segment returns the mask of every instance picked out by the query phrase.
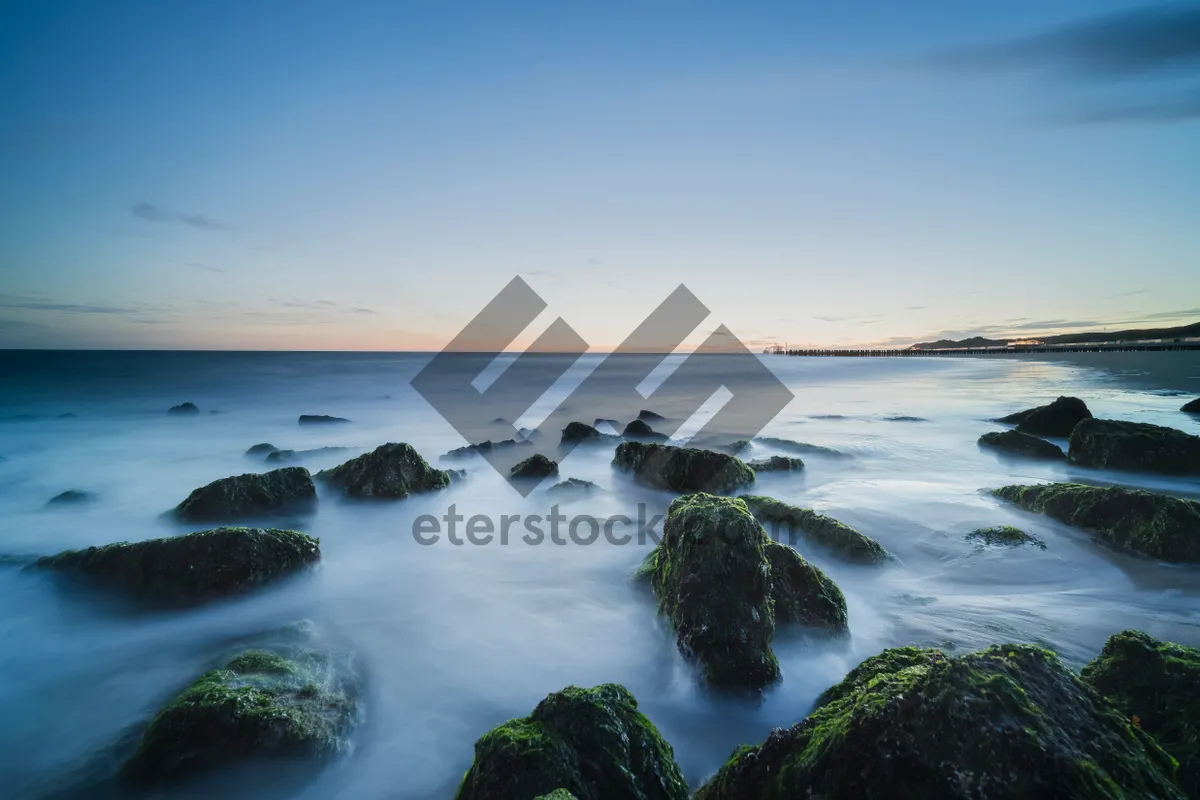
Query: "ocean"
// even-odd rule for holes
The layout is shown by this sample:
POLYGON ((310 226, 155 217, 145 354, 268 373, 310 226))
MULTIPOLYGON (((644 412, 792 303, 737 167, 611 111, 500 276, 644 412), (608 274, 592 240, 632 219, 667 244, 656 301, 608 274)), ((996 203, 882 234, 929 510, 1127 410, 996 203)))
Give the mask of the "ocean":
MULTIPOLYGON (((438 456, 466 442, 408 383, 430 355, 328 353, 0 352, 0 771, 9 798, 61 795, 106 778, 159 707, 208 667, 228 642, 308 619, 355 650, 365 671, 364 717, 352 754, 301 785, 279 785, 247 771, 220 773, 171 797, 449 798, 471 762, 475 739, 503 720, 528 714, 544 695, 569 685, 624 684, 669 741, 689 783, 699 785, 738 746, 803 719, 815 697, 863 659, 887 647, 914 644, 961 653, 999 642, 1033 642, 1052 648, 1074 668, 1093 658, 1109 635, 1125 628, 1200 647, 1200 583, 1196 571, 1111 551, 1080 531, 1000 504, 982 490, 1013 483, 1071 480, 1131 485, 1200 498, 1200 482, 997 457, 975 444, 982 433, 1003 428, 988 420, 1069 394, 1083 398, 1096 416, 1164 424, 1200 435, 1200 420, 1177 410, 1200 390, 1200 355, 1193 353, 1112 354, 1114 358, 760 358, 796 396, 762 433, 837 449, 850 458, 806 454, 802 473, 762 474, 753 492, 819 510, 870 535, 899 558, 884 569, 849 566, 797 546, 847 594, 851 636, 833 641, 789 632, 774 642, 784 679, 758 700, 717 696, 701 688, 645 587, 630 578, 653 541, 528 543, 515 534, 507 544, 418 543, 412 525, 421 515, 547 515, 556 501, 567 516, 662 514, 671 496, 639 486, 611 468, 612 445, 580 447, 561 463, 561 475, 594 481, 602 490, 579 500, 557 501, 542 486, 524 498, 483 461, 438 462, 438 456), (321 487, 314 513, 270 521, 320 537, 323 560, 312 572, 253 595, 188 611, 137 611, 20 568, 32 556, 118 541, 134 541, 196 530, 165 515, 193 489, 221 477, 269 468, 244 452, 261 441, 286 449, 350 448, 315 454, 302 464, 315 472, 387 442, 409 442, 434 465, 465 467, 468 475, 445 491, 394 502, 351 502, 321 487), (1045 541, 1047 548, 979 550, 964 535, 978 527, 1013 524, 1045 541), (96 495, 89 503, 47 507, 47 500, 72 488, 96 495), (346 424, 300 426, 301 413, 347 417, 346 424), (194 401, 201 414, 168 415, 169 406, 194 401)), ((750 458, 778 452, 755 443, 750 458)), ((506 420, 495 439, 512 435, 506 420)))

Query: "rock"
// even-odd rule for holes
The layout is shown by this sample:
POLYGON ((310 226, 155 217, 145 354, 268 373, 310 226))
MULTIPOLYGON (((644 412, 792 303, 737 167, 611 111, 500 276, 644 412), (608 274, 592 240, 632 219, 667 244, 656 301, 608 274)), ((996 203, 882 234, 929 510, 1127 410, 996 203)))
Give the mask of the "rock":
POLYGON ((494 442, 489 440, 479 443, 466 445, 452 450, 442 456, 443 459, 459 459, 474 455, 484 454, 494 450, 520 446, 532 446, 532 442, 514 439, 508 439, 494 442))
POLYGON ((925 418, 906 415, 892 415, 881 418, 885 421, 904 422, 924 422, 929 421, 925 418))
POLYGON ((726 493, 754 482, 754 473, 747 465, 733 456, 706 450, 676 447, 654 443, 624 442, 616 448, 612 465, 622 471, 631 472, 638 481, 652 487, 680 493, 702 491, 726 493))
POLYGON ((545 697, 528 717, 510 720, 488 732, 475 743, 475 757, 456 794, 456 800, 521 800, 545 795, 558 800, 572 796, 586 800, 610 798, 638 798, 642 800, 686 800, 689 793, 671 748, 648 718, 638 711, 636 699, 620 685, 607 684, 588 689, 571 686, 545 697))
POLYGON ((1072 462, 1087 467, 1144 471, 1181 475, 1200 475, 1200 438, 1172 428, 1142 423, 1092 419, 1079 424, 1070 437, 1068 457, 1072 462))
POLYGON ((569 478, 566 480, 558 483, 549 488, 547 492, 558 495, 581 496, 586 496, 599 491, 599 487, 593 482, 575 478, 569 478))
POLYGON ((1087 529, 1111 545, 1165 561, 1179 563, 1200 563, 1200 502, 1145 491, 1113 487, 1095 487, 1065 482, 1033 486, 1012 485, 993 490, 993 495, 1030 511, 1044 514, 1067 524, 1087 529))
POLYGON ((518 463, 511 468, 510 473, 512 478, 538 479, 558 474, 558 463, 539 453, 518 463))
POLYGON ((387 443, 371 452, 350 460, 336 467, 318 472, 317 478, 351 497, 360 498, 403 499, 412 494, 444 489, 451 480, 445 471, 431 467, 413 447, 405 443, 387 443))
POLYGON ((78 575, 92 585, 124 594, 140 602, 165 607, 186 607, 244 593, 278 581, 315 563, 320 559, 319 540, 294 531, 254 528, 220 528, 212 530, 133 543, 124 542, 78 550, 71 550, 35 561, 30 567, 78 575))
POLYGON ((665 442, 670 438, 664 434, 657 433, 644 421, 639 419, 633 421, 626 425, 621 435, 624 438, 645 440, 665 442))
POLYGON ((1046 549, 1045 543, 1033 536, 1013 526, 994 526, 994 527, 978 529, 964 536, 967 540, 976 542, 980 550, 992 546, 1002 546, 1011 547, 1030 544, 1042 550, 1046 549))
POLYGON ((265 461, 269 463, 297 463, 321 456, 325 456, 348 451, 355 448, 336 446, 323 447, 297 451, 293 450, 275 450, 267 455, 265 461))
POLYGON ((564 789, 558 789, 548 794, 540 795, 534 800, 578 800, 576 796, 564 789))
POLYGON ((227 520, 272 512, 292 511, 310 506, 316 499, 315 487, 308 471, 300 467, 289 467, 262 474, 251 473, 220 479, 193 491, 174 511, 180 519, 198 522, 227 520))
POLYGON ((799 457, 788 457, 775 455, 764 459, 760 459, 748 462, 748 466, 756 472, 765 471, 798 471, 804 469, 804 463, 799 457))
POLYGON ((1151 798, 1183 800, 1184 795, 1173 779, 1173 761, 1166 752, 1062 664, 1054 653, 1029 645, 1004 644, 952 659, 939 651, 908 647, 888 650, 863 662, 821 697, 807 719, 787 729, 775 729, 762 745, 737 748, 724 766, 694 795, 695 800, 791 800, 795 798, 891 798, 957 800, 992 798, 1151 798))
POLYGON ((1184 412, 1200 414, 1200 398, 1191 401, 1182 406, 1180 410, 1184 412))
POLYGON ((1076 425, 1081 421, 1092 418, 1092 414, 1084 402, 1077 397, 1060 397, 1048 405, 1029 409, 1000 418, 999 422, 1017 425, 1017 431, 1037 436, 1045 436, 1063 438, 1070 436, 1076 425))
POLYGON ((594 442, 617 439, 614 435, 602 433, 593 427, 581 422, 571 422, 562 430, 560 444, 587 442, 594 442))
POLYGON ((790 546, 768 539, 764 545, 771 572, 772 594, 776 625, 797 625, 842 634, 848 631, 848 618, 845 598, 839 587, 818 568, 807 561, 790 546))
POLYGON ((452 483, 460 482, 467 477, 467 471, 464 469, 449 469, 444 470, 452 483))
POLYGON ((1155 737, 1159 744, 1179 761, 1178 780, 1189 797, 1200 798, 1200 695, 1196 692, 1200 684, 1200 650, 1155 639, 1140 631, 1127 630, 1111 637, 1098 657, 1083 668, 1081 677, 1101 694, 1138 727, 1155 737))
POLYGON ((168 410, 168 414, 182 415, 197 414, 201 411, 193 402, 186 402, 172 407, 168 410))
POLYGON ((768 446, 794 453, 820 455, 830 457, 850 457, 845 453, 834 449, 776 437, 757 437, 756 441, 768 446))
POLYGON ((1066 456, 1058 446, 1032 435, 1015 430, 1010 430, 1001 432, 991 432, 983 434, 978 441, 979 446, 996 448, 1007 452, 1035 458, 1051 460, 1065 460, 1066 456))
POLYGON ((889 552, 872 539, 833 518, 821 515, 811 510, 790 505, 766 496, 741 495, 739 499, 743 501, 755 518, 769 528, 770 538, 780 540, 779 529, 784 528, 845 561, 864 564, 881 564, 893 559, 889 552))
POLYGON ((619 428, 620 424, 617 420, 604 418, 598 418, 593 421, 593 426, 597 428, 602 424, 606 424, 610 426, 615 430, 619 428))
POLYGON ((298 421, 300 425, 313 424, 324 424, 347 423, 351 420, 339 417, 326 415, 301 415, 298 421))
POLYGON ((71 489, 63 492, 53 497, 47 502, 46 506, 69 505, 77 505, 91 502, 97 499, 97 495, 91 492, 71 489))
POLYGON ((269 443, 260 443, 252 446, 243 454, 248 457, 268 456, 280 449, 269 443))
POLYGON ((219 668, 208 671, 159 711, 144 733, 135 751, 122 767, 119 776, 122 781, 137 786, 168 784, 204 771, 250 758, 286 760, 308 759, 319 762, 335 758, 350 751, 350 735, 357 717, 357 677, 328 654, 291 648, 278 653, 264 648, 243 651, 219 668))
POLYGON ((667 418, 652 411, 643 409, 639 411, 637 419, 645 422, 658 421, 663 421, 667 418))

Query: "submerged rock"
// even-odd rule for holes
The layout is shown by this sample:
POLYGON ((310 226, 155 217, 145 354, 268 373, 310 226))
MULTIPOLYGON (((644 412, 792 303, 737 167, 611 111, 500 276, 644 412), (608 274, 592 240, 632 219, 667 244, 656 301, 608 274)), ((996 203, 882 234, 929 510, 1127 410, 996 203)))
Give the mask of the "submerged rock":
POLYGON ((197 414, 201 411, 193 402, 186 402, 172 407, 168 410, 167 414, 182 415, 197 414))
POLYGON ((1145 491, 1113 487, 1095 487, 1065 482, 1033 486, 1011 485, 994 490, 992 494, 1027 510, 1045 514, 1067 524, 1087 529, 1111 545, 1165 561, 1181 563, 1200 563, 1200 502, 1145 491))
POLYGON ((588 689, 571 686, 545 697, 528 717, 510 720, 492 730, 476 741, 474 760, 456 793, 456 800, 522 800, 544 796, 558 799, 572 797, 593 800, 608 798, 637 798, 643 800, 686 800, 689 793, 671 748, 649 719, 640 712, 633 696, 620 685, 607 684, 588 689))
POLYGON ((302 425, 312 424, 348 423, 350 420, 344 418, 326 415, 301 415, 297 422, 302 425))
POLYGON ((1086 467, 1147 471, 1180 475, 1200 475, 1200 438, 1169 427, 1123 421, 1091 419, 1080 424, 1070 436, 1068 456, 1072 462, 1086 467))
POLYGON ((532 446, 531 442, 523 440, 509 439, 494 442, 490 440, 478 443, 466 445, 452 450, 440 457, 444 459, 458 459, 490 452, 494 450, 522 446, 532 446))
POLYGON ((616 439, 615 435, 602 433, 592 426, 579 422, 571 422, 562 430, 560 444, 587 442, 595 442, 616 439))
POLYGON ((323 761, 350 751, 350 734, 357 717, 357 687, 355 677, 332 657, 324 653, 291 649, 280 652, 264 649, 242 651, 222 667, 208 671, 160 710, 146 729, 135 751, 120 769, 120 779, 130 784, 143 786, 167 784, 213 768, 252 758, 323 761))
POLYGON ((1180 410, 1184 412, 1200 414, 1200 398, 1191 401, 1182 406, 1180 410))
POLYGON ((335 467, 319 472, 317 478, 351 497, 362 498, 403 499, 412 494, 443 489, 449 485, 450 477, 445 471, 431 467, 411 445, 404 443, 387 443, 370 452, 335 467))
POLYGON ((835 519, 764 496, 741 495, 739 499, 745 502, 749 510, 769 531, 772 539, 781 539, 780 528, 786 529, 789 533, 798 535, 808 542, 825 549, 844 560, 854 563, 871 564, 880 564, 893 559, 889 552, 872 539, 835 519))
POLYGON ((266 455, 266 463, 294 463, 332 454, 345 452, 356 448, 340 446, 328 446, 303 450, 276 450, 266 455))
POLYGON ((765 471, 798 471, 804 469, 804 463, 799 457, 788 457, 775 455, 769 457, 748 462, 748 466, 756 472, 765 471))
POLYGON ((1007 644, 952 659, 936 649, 897 648, 866 660, 818 699, 818 707, 805 720, 787 729, 776 729, 762 745, 737 748, 728 761, 695 795, 695 800, 791 800, 795 798, 896 798, 902 800, 1001 798, 1151 798, 1183 800, 1184 795, 1173 779, 1173 760, 1154 741, 1060 663, 1054 653, 1027 645, 1007 644))
POLYGON ((534 478, 541 478, 558 474, 558 463, 539 453, 518 463, 511 468, 510 473, 511 477, 527 479, 534 478))
POLYGON ((249 457, 268 456, 272 453, 280 449, 269 443, 259 443, 252 446, 246 451, 244 455, 249 457))
POLYGON ((173 607, 192 606, 266 586, 316 563, 320 557, 319 540, 294 531, 254 528, 220 528, 180 536, 129 543, 125 542, 65 552, 36 560, 30 567, 77 575, 94 586, 122 593, 138 601, 153 605, 173 607))
POLYGON ((590 481, 574 478, 569 478, 566 480, 558 483, 547 489, 548 493, 559 495, 578 496, 586 496, 599 491, 599 487, 594 483, 590 481))
POLYGON ((76 505, 88 503, 96 500, 98 496, 94 493, 81 490, 72 489, 63 492, 53 497, 47 502, 46 506, 72 505, 76 505))
POLYGON ((665 442, 670 438, 667 435, 656 432, 643 420, 639 419, 631 422, 624 428, 621 435, 625 438, 665 442))
POLYGON ((1128 630, 1110 637, 1098 657, 1083 668, 1081 678, 1092 686, 1138 727, 1155 737, 1160 745, 1179 761, 1178 781, 1191 798, 1200 797, 1200 692, 1200 650, 1155 639, 1140 631, 1128 630))
POLYGON ((1079 422, 1093 417, 1091 413, 1082 399, 1071 397, 1060 397, 1049 404, 1019 412, 1001 418, 997 421, 1016 425, 1017 431, 1037 436, 1046 436, 1062 438, 1068 437, 1079 422))
POLYGON ((734 456, 707 450, 669 446, 655 443, 623 442, 616 449, 612 465, 622 471, 631 472, 638 481, 652 487, 681 493, 703 491, 718 493, 726 493, 754 482, 754 473, 747 465, 734 456))
POLYGON ((1065 460, 1066 456, 1060 448, 1052 443, 1038 437, 1015 430, 1009 430, 1001 432, 991 432, 983 434, 978 441, 979 446, 990 447, 1008 452, 1033 458, 1052 460, 1065 460))
POLYGON ((266 513, 291 510, 311 504, 316 498, 315 486, 308 471, 301 467, 288 467, 261 474, 252 473, 220 479, 193 491, 174 511, 183 520, 195 521, 218 521, 266 513))
POLYGON ((830 448, 792 440, 775 437, 758 437, 754 440, 765 445, 789 452, 818 455, 830 457, 850 457, 846 453, 830 448))
POLYGON ((969 541, 976 542, 980 549, 992 546, 1002 546, 1011 547, 1030 544, 1042 550, 1046 549, 1045 543, 1033 536, 1013 526, 996 526, 975 530, 964 537, 969 541))

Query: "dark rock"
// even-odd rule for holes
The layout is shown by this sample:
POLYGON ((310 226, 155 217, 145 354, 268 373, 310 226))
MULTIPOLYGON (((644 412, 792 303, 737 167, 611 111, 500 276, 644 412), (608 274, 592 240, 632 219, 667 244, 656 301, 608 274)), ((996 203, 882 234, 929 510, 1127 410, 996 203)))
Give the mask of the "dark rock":
POLYGON ((1191 401, 1181 407, 1181 411, 1189 413, 1195 413, 1200 414, 1200 398, 1191 401))
POLYGON ((341 453, 355 449, 350 447, 332 446, 296 451, 292 450, 276 450, 268 454, 265 460, 269 463, 296 463, 313 459, 318 457, 341 453))
POLYGON ((575 496, 585 496, 593 493, 599 491, 599 487, 593 482, 575 478, 569 478, 566 480, 558 483, 548 489, 548 493, 575 496))
POLYGON ((929 420, 921 417, 904 415, 883 416, 883 421, 906 422, 925 422, 929 420))
POLYGON ((652 411, 643 409, 639 411, 637 419, 646 422, 659 421, 663 421, 667 418, 652 411))
POLYGON ((639 419, 633 421, 626 425, 621 435, 625 438, 665 442, 670 438, 664 434, 657 433, 644 421, 639 419))
POLYGON ((431 467, 415 449, 406 443, 387 443, 368 453, 317 474, 318 479, 340 490, 350 497, 362 498, 403 499, 412 494, 443 489, 449 485, 449 475, 444 471, 431 467))
POLYGON ((1023 433, 1017 430, 986 433, 979 438, 978 445, 986 447, 990 447, 1011 453, 1034 458, 1053 460, 1065 460, 1066 456, 1059 447, 1049 442, 1029 434, 1023 433))
POLYGON ((301 415, 298 421, 300 425, 311 424, 321 424, 348 423, 350 420, 338 417, 326 415, 301 415))
POLYGON ((208 671, 160 710, 145 731, 136 750, 120 770, 121 781, 137 786, 165 785, 210 769, 252 758, 294 761, 300 759, 325 762, 350 751, 350 735, 357 717, 357 676, 334 656, 319 652, 289 648, 279 652, 266 649, 245 650, 219 668, 208 671))
POLYGON ((1098 487, 1065 483, 1033 486, 1009 486, 994 490, 992 494, 1027 510, 1045 514, 1067 524, 1087 529, 1111 545, 1165 561, 1180 563, 1200 563, 1200 502, 1145 491, 1113 487, 1098 487))
POLYGON ((528 479, 533 478, 541 478, 558 474, 558 463, 539 453, 518 463, 512 467, 510 473, 511 477, 528 479))
POLYGON ((464 469, 449 469, 444 470, 452 483, 456 482, 460 482, 467 477, 467 471, 464 469))
POLYGON ((976 542, 979 549, 994 546, 1014 547, 1026 544, 1030 544, 1042 550, 1046 549, 1045 543, 1033 536, 1017 528, 1010 526, 994 526, 994 527, 978 529, 966 535, 966 540, 976 542))
POLYGON ((1016 425, 1018 431, 1037 436, 1046 436, 1062 438, 1068 437, 1079 422, 1093 417, 1083 400, 1073 397, 1059 397, 1050 404, 1015 413, 1001 418, 997 421, 1016 425))
POLYGON ((598 418, 594 421, 593 426, 598 428, 602 424, 610 425, 615 430, 621 427, 617 420, 604 418, 598 418))
POLYGON ((259 443, 249 448, 244 455, 249 457, 267 456, 280 449, 269 443, 259 443))
POLYGON ((750 512, 769 529, 771 538, 780 539, 779 528, 786 528, 790 533, 799 535, 807 542, 825 549, 845 561, 866 564, 880 564, 893 559, 888 551, 872 539, 833 518, 821 515, 811 510, 790 505, 766 496, 742 495, 739 499, 745 502, 750 512))
POLYGON ((1111 637, 1098 657, 1083 668, 1081 677, 1101 694, 1138 727, 1155 737, 1159 744, 1179 761, 1178 780, 1190 798, 1200 798, 1200 692, 1200 650, 1155 639, 1140 631, 1127 630, 1111 637))
POLYGON ((798 471, 804 469, 804 463, 799 457, 788 457, 775 455, 764 459, 760 459, 748 462, 748 466, 756 472, 765 471, 798 471))
POLYGON ((779 667, 771 647, 778 613, 780 622, 796 622, 839 631, 846 627, 846 609, 843 595, 833 582, 789 548, 771 541, 742 501, 702 493, 678 497, 668 508, 662 541, 647 557, 638 573, 649 579, 659 600, 659 610, 673 623, 680 652, 701 665, 706 683, 717 688, 759 690, 779 679, 779 667))
POLYGON ((587 442, 596 442, 617 439, 614 435, 602 433, 593 427, 581 422, 570 422, 562 431, 560 444, 587 442))
POLYGON ((474 455, 488 453, 495 450, 521 446, 532 446, 532 442, 514 439, 508 439, 494 442, 489 440, 479 443, 466 445, 452 450, 442 456, 443 459, 459 459, 474 455))
POLYGON ((476 742, 474 761, 461 783, 455 800, 515 800, 547 796, 559 800, 570 797, 592 800, 624 798, 647 800, 686 800, 689 793, 671 748, 647 717, 638 711, 636 699, 620 685, 610 684, 584 689, 572 686, 545 697, 528 717, 510 720, 487 733, 476 742))
POLYGON ((192 521, 218 521, 272 512, 278 512, 295 509, 312 503, 316 497, 315 487, 308 471, 301 467, 289 467, 262 474, 245 474, 221 479, 193 491, 174 511, 182 519, 192 521))
POLYGON ((197 414, 201 411, 193 402, 186 402, 172 407, 168 410, 168 414, 186 415, 191 414, 197 414))
POLYGON ((845 453, 834 449, 776 437, 757 437, 756 441, 768 446, 789 452, 818 455, 833 457, 850 457, 845 453))
POLYGON ((47 506, 64 505, 75 505, 92 502, 97 499, 97 495, 91 492, 71 489, 63 492, 53 497, 47 502, 47 506))
POLYGON ((748 466, 733 456, 706 450, 683 448, 654 443, 624 442, 616 448, 613 466, 623 471, 632 472, 638 481, 656 488, 677 492, 707 491, 717 493, 726 493, 754 482, 754 473, 748 466))
POLYGON ((320 559, 319 540, 294 531, 252 528, 220 528, 181 536, 68 551, 38 560, 29 567, 78 575, 92 585, 124 594, 138 601, 156 606, 187 607, 239 594, 268 585, 316 563, 320 559))
POLYGON ((501 417, 497 417, 492 420, 492 424, 502 424, 506 423, 505 418, 501 417))
POLYGON ((695 800, 791 800, 795 798, 894 798, 898 800, 1010 798, 1151 798, 1183 800, 1184 794, 1173 780, 1173 760, 1153 740, 1065 667, 1052 652, 1026 645, 1006 644, 953 659, 936 650, 909 648, 890 649, 861 663, 840 683, 825 692, 808 718, 788 729, 776 729, 761 746, 737 748, 727 763, 695 794, 695 800))
POLYGON ((1172 428, 1142 423, 1092 419, 1079 424, 1070 437, 1068 455, 1072 462, 1087 467, 1144 471, 1181 475, 1200 475, 1200 438, 1172 428))

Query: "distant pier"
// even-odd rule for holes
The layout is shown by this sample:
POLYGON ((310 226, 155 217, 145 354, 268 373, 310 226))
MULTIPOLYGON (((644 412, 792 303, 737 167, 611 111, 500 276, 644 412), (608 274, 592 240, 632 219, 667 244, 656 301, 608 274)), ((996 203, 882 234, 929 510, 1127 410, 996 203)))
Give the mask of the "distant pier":
POLYGON ((769 348, 765 352, 769 354, 814 357, 918 357, 972 355, 993 355, 1055 353, 1160 351, 1179 351, 1200 350, 1200 337, 1168 340, 1144 340, 1057 344, 1029 343, 975 347, 904 349, 795 349, 769 348))

